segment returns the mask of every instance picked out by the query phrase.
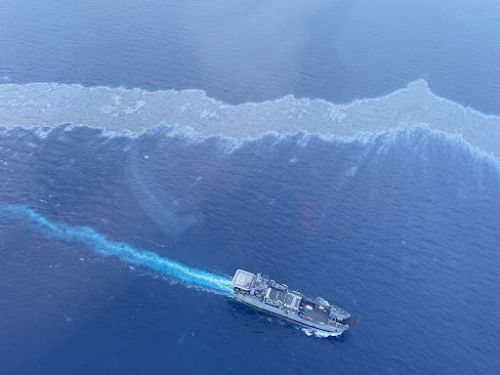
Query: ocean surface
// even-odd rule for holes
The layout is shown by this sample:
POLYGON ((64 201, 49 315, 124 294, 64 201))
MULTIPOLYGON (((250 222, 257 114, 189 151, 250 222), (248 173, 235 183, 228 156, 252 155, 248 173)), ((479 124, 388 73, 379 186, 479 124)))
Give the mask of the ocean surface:
POLYGON ((0 374, 9 374, 435 374, 500 374, 500 251, 500 5, 493 1, 307 1, 182 2, 147 0, 142 2, 109 0, 81 2, 20 0, 0 3, 0 161, 0 374), (261 272, 313 296, 320 296, 356 315, 359 322, 340 337, 322 338, 233 301, 229 282, 236 267, 261 272))

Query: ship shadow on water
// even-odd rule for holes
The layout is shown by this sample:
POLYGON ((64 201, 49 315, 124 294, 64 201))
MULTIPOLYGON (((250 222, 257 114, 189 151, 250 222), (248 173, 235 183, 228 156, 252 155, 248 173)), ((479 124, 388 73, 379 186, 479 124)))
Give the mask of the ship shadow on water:
MULTIPOLYGON (((320 337, 313 334, 306 333, 308 329, 297 324, 294 324, 280 317, 265 313, 232 299, 227 301, 231 308, 231 316, 236 320, 240 320, 244 319, 244 325, 251 332, 255 334, 272 334, 277 338, 303 337, 308 338, 316 338, 325 340, 331 342, 346 342, 349 338, 350 334, 348 330, 343 333, 339 336, 320 337), (273 330, 268 330, 271 326, 273 330)), ((357 323, 357 318, 353 317, 355 320, 357 323)))

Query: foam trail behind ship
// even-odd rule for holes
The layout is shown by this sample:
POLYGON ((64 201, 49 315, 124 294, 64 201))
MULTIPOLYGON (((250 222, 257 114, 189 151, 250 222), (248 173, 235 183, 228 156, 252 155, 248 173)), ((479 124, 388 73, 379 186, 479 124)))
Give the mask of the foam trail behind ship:
POLYGON ((83 244, 90 248, 100 255, 108 257, 114 257, 125 263, 150 269, 173 279, 180 281, 183 285, 214 293, 228 296, 232 296, 231 280, 228 276, 218 275, 188 266, 149 251, 140 250, 126 243, 113 241, 89 227, 83 226, 71 226, 50 220, 27 206, 11 204, 0 203, 0 215, 5 217, 16 218, 28 224, 33 224, 46 236, 60 240, 83 244))

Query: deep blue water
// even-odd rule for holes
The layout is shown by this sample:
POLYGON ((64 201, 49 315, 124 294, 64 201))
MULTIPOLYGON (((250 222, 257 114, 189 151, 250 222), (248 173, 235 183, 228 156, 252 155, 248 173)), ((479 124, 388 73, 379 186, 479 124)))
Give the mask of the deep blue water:
MULTIPOLYGON (((492 374, 500 372, 498 312, 500 308, 500 168, 497 161, 456 138, 419 126, 346 139, 305 134, 286 135, 269 134, 242 142, 222 137, 194 138, 161 125, 137 136, 111 135, 94 128, 61 126, 53 130, 0 128, 0 374, 128 374, 255 373, 320 374, 409 373, 492 374), (290 325, 235 303, 224 289, 236 267, 264 273, 312 295, 322 296, 357 315, 360 322, 340 338, 317 339, 290 325)), ((101 2, 22 1, 0 4, 0 75, 5 81, 21 83, 40 81, 148 88, 200 88, 219 99, 231 102, 268 99, 290 94, 341 101, 384 94, 423 77, 436 93, 486 112, 498 113, 500 72, 498 4, 493 2, 367 2, 233 2, 101 2)))
POLYGON ((426 78, 433 92, 488 113, 500 113, 500 3, 494 0, 421 0, 392 0, 232 1, 112 0, 65 1, 61 0, 10 0, 0 3, 0 79, 13 82, 54 82, 147 88, 204 89, 211 96, 230 102, 259 101, 291 94, 343 102, 365 97, 374 97, 394 91, 417 79, 426 78))
POLYGON ((19 215, 0 214, 1 246, 4 267, 0 284, 2 300, 2 367, 14 373, 115 373, 210 372, 267 373, 353 372, 496 373, 500 367, 496 345, 500 332, 496 319, 500 306, 498 290, 500 187, 498 169, 493 162, 479 158, 464 146, 420 128, 363 142, 326 141, 301 135, 283 138, 270 136, 244 144, 230 152, 221 139, 213 138, 200 143, 167 136, 168 129, 156 129, 134 140, 124 137, 108 138, 89 128, 56 129, 42 139, 28 130, 15 130, 1 137, 1 201, 28 206, 52 221, 74 226, 86 225, 112 239, 224 276, 239 266, 264 272, 302 289, 334 300, 360 317, 360 323, 342 339, 318 339, 232 302, 229 298, 170 283, 174 279, 151 267, 130 267, 131 263, 94 253, 99 246, 76 237, 64 241, 19 215))

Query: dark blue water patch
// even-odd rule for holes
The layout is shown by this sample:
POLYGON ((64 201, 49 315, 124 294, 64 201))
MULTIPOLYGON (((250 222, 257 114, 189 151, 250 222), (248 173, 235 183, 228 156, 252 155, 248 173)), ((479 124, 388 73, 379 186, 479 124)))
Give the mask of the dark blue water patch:
POLYGON ((134 139, 124 137, 110 138, 95 129, 59 127, 42 138, 22 128, 2 133, 0 140, 0 201, 30 206, 50 219, 69 225, 86 225, 110 238, 214 273, 231 274, 237 266, 263 272, 308 294, 319 295, 359 315, 359 322, 341 341, 313 339, 292 327, 222 297, 183 287, 153 271, 127 265, 112 258, 102 258, 86 246, 47 238, 33 228, 3 215, 0 219, 0 245, 3 268, 0 283, 2 330, 0 362, 7 373, 105 372, 116 373, 212 372, 361 373, 371 372, 450 373, 497 373, 500 367, 494 348, 500 329, 494 318, 500 307, 498 290, 500 189, 497 166, 455 140, 422 128, 351 141, 327 140, 304 134, 282 137, 271 135, 236 146, 227 140, 214 137, 203 141, 171 136, 168 129, 157 128, 134 139))
POLYGON ((301 97, 318 97, 337 102, 349 102, 357 98, 376 97, 392 92, 417 79, 426 79, 434 93, 485 112, 498 114, 500 72, 499 23, 500 8, 497 2, 484 0, 476 4, 469 1, 391 1, 385 0, 345 1, 284 4, 247 1, 236 3, 221 1, 206 3, 194 0, 184 2, 151 0, 139 3, 128 1, 92 1, 63 4, 54 0, 22 1, 0 5, 1 34, 0 47, 3 57, 0 63, 0 80, 19 83, 38 82, 79 83, 90 86, 98 85, 136 87, 152 90, 169 88, 180 89, 193 88, 206 90, 210 96, 232 103, 270 99, 292 94, 301 97))

